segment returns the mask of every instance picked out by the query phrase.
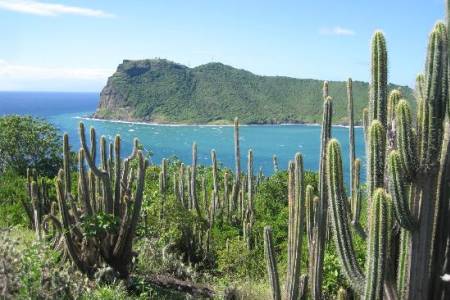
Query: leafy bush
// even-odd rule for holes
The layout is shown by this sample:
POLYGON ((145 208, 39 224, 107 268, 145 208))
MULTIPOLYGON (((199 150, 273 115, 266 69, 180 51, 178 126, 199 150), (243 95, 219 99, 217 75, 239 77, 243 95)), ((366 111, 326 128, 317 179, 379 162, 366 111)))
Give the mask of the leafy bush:
POLYGON ((51 124, 44 120, 28 116, 7 115, 9 116, 0 117, 0 128, 3 128, 0 132, 0 172, 10 169, 21 175, 26 175, 27 168, 38 169, 40 174, 46 176, 55 176, 62 163, 61 144, 59 131, 51 124))
POLYGON ((5 227, 19 225, 28 225, 29 223, 22 203, 25 203, 29 201, 26 191, 26 179, 18 174, 10 170, 0 175, 0 227, 5 227))

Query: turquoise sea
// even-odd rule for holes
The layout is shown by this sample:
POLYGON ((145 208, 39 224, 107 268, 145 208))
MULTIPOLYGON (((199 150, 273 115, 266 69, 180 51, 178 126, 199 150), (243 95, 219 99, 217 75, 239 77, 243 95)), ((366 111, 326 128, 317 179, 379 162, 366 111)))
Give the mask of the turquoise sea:
MULTIPOLYGON (((87 127, 95 126, 98 136, 105 135, 111 142, 116 134, 120 134, 123 142, 123 148, 122 155, 128 155, 133 138, 137 137, 143 144, 146 150, 151 150, 154 154, 152 158, 154 163, 159 163, 164 158, 177 157, 189 165, 191 158, 191 146, 194 141, 198 144, 199 164, 210 164, 210 150, 215 148, 219 160, 224 166, 234 168, 233 126, 158 125, 137 123, 129 123, 87 119, 95 111, 99 96, 95 93, 66 93, 0 92, 0 115, 11 114, 29 114, 47 119, 63 132, 68 132, 73 149, 79 148, 78 123, 82 120, 87 127)), ((320 126, 314 125, 252 125, 240 127, 240 136, 242 160, 242 167, 246 166, 247 150, 252 149, 254 153, 255 172, 261 167, 266 175, 273 173, 272 156, 277 155, 281 169, 286 169, 289 160, 293 158, 296 152, 301 152, 304 158, 305 169, 317 170, 320 148, 320 126)), ((345 172, 348 175, 348 127, 334 126, 331 134, 341 142, 345 172)), ((356 153, 358 158, 364 158, 363 132, 361 128, 356 128, 356 153)), ((362 180, 365 176, 365 167, 362 171, 362 180)))

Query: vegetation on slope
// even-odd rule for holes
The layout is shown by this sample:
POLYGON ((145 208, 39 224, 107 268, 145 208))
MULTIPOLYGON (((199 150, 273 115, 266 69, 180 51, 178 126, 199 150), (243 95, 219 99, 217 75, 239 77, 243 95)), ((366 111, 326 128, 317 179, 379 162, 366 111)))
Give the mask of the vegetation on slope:
MULTIPOLYGON (((107 85, 102 92, 98 110, 94 116, 101 118, 131 120, 138 120, 165 123, 231 123, 234 117, 239 117, 241 123, 254 123, 259 124, 276 123, 317 123, 321 119, 322 111, 322 81, 310 79, 299 79, 277 76, 260 76, 219 63, 211 63, 191 68, 162 59, 124 61, 109 79, 107 85)), ((331 81, 329 85, 335 108, 333 119, 335 123, 347 123, 346 83, 331 81)), ((360 117, 368 99, 368 84, 363 82, 353 82, 355 115, 360 117)), ((412 92, 409 87, 397 87, 407 99, 412 99, 412 92)))

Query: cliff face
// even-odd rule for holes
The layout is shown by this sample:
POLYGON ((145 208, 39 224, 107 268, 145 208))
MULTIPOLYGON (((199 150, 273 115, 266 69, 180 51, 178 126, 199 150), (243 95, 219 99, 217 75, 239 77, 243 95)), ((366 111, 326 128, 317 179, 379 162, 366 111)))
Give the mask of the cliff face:
MULTIPOLYGON (((98 118, 155 122, 164 123, 230 123, 236 115, 244 123, 290 123, 319 122, 322 114, 322 80, 298 79, 283 77, 259 76, 251 73, 218 63, 212 63, 192 68, 161 59, 132 61, 126 60, 118 66, 117 70, 109 79, 101 94, 99 105, 94 117, 98 118)), ((330 82, 330 94, 333 98, 335 123, 346 123, 346 88, 344 82, 330 82)), ((354 82, 355 115, 357 120, 367 102, 368 92, 368 83, 354 82)), ((406 98, 412 100, 412 90, 407 87, 400 87, 406 98)))

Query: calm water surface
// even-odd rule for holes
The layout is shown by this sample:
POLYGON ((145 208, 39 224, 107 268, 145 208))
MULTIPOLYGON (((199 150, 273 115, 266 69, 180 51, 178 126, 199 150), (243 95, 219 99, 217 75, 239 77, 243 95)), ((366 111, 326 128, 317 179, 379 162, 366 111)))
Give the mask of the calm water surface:
MULTIPOLYGON (((98 136, 105 135, 111 142, 116 134, 121 134, 123 145, 122 155, 127 155, 131 150, 131 144, 134 137, 138 138, 143 144, 146 150, 151 150, 154 154, 153 161, 158 164, 162 158, 176 157, 189 164, 191 159, 191 146, 194 141, 198 144, 199 164, 210 164, 210 149, 216 149, 219 161, 225 166, 233 168, 234 164, 233 126, 200 126, 180 125, 174 126, 116 122, 88 119, 84 118, 95 112, 99 96, 95 93, 42 93, 0 92, 0 115, 9 114, 29 114, 47 119, 63 132, 68 132, 73 149, 79 148, 78 123, 82 120, 87 127, 92 126, 96 128, 98 136)), ((273 125, 255 126, 241 126, 240 131, 242 166, 246 166, 246 156, 249 149, 254 150, 254 159, 255 171, 262 167, 264 173, 269 174, 273 172, 272 161, 272 154, 278 155, 280 168, 285 169, 289 160, 293 158, 296 152, 301 152, 304 158, 305 169, 317 170, 320 148, 320 127, 311 125, 273 125)), ((348 175, 348 128, 342 127, 333 127, 331 134, 341 142, 345 172, 348 175)), ((362 128, 356 128, 356 149, 357 157, 363 158, 364 154, 363 133, 362 128)), ((362 169, 362 177, 365 178, 365 169, 362 169)))

